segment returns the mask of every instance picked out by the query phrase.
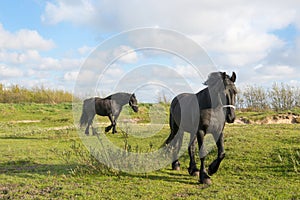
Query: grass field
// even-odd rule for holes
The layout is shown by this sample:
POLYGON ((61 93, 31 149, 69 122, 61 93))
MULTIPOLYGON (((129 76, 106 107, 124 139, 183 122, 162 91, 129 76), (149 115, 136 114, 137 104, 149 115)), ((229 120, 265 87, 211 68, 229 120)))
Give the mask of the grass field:
MULTIPOLYGON (((226 155, 217 174, 212 177, 213 185, 205 186, 197 183, 198 178, 189 176, 187 172, 188 160, 187 152, 181 157, 182 171, 172 171, 169 166, 157 171, 140 174, 125 173, 109 169, 95 160, 84 147, 73 124, 72 106, 68 104, 47 105, 35 104, 0 104, 0 199, 300 199, 300 124, 227 125, 225 131, 225 143, 226 155)), ((121 133, 114 135, 110 134, 106 135, 111 141, 122 148, 126 148, 132 151, 146 152, 159 147, 167 136, 169 131, 166 125, 151 140, 136 138, 129 134, 127 138, 121 133)), ((214 159, 216 154, 215 149, 208 155, 208 162, 214 159)))

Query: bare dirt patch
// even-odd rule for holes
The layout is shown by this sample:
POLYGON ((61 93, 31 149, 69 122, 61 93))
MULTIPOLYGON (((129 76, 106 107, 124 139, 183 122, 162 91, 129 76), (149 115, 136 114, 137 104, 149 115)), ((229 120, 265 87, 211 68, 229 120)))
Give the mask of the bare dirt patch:
POLYGON ((279 115, 274 115, 261 120, 256 120, 256 121, 249 119, 245 117, 240 117, 240 118, 235 120, 235 123, 238 124, 295 124, 300 123, 300 117, 299 115, 289 114, 277 114, 279 115))
POLYGON ((42 121, 40 120, 18 120, 14 121, 10 121, 10 123, 16 124, 17 123, 38 123, 42 121))

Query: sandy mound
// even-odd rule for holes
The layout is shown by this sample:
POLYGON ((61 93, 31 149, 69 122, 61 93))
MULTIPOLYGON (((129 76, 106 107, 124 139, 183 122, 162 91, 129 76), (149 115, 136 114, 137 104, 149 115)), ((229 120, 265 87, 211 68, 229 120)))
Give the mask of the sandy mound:
POLYGON ((295 124, 300 123, 300 117, 299 115, 289 114, 281 114, 277 115, 274 115, 266 118, 262 120, 260 120, 254 121, 249 119, 245 117, 240 117, 240 118, 235 120, 235 123, 238 124, 295 124))

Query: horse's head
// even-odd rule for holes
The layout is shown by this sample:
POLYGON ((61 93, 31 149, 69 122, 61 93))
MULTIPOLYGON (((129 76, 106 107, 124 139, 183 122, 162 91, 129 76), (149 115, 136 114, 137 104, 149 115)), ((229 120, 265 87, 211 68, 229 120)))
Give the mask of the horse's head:
POLYGON ((233 72, 231 77, 229 76, 224 72, 222 75, 224 85, 225 101, 225 103, 223 100, 223 106, 225 110, 226 108, 226 122, 229 123, 233 123, 235 119, 235 103, 237 91, 237 89, 234 83, 235 83, 236 79, 236 75, 235 72, 233 72))
POLYGON ((237 90, 234 83, 236 80, 236 76, 235 72, 233 72, 231 77, 224 72, 214 72, 209 75, 207 81, 203 84, 207 85, 210 93, 210 97, 213 105, 217 106, 221 104, 225 110, 226 120, 226 122, 231 123, 233 123, 235 119, 235 106, 234 108, 237 91, 237 90))
POLYGON ((138 112, 138 107, 137 100, 134 93, 130 96, 129 102, 129 106, 130 105, 134 112, 138 112))

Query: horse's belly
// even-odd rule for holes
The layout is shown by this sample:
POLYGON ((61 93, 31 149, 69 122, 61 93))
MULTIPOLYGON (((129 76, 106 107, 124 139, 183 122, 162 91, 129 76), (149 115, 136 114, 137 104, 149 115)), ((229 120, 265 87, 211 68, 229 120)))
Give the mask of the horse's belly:
POLYGON ((200 116, 199 109, 183 109, 177 112, 180 112, 180 114, 177 114, 175 117, 174 115, 175 121, 181 131, 182 130, 191 133, 196 133, 198 129, 199 125, 200 116))

